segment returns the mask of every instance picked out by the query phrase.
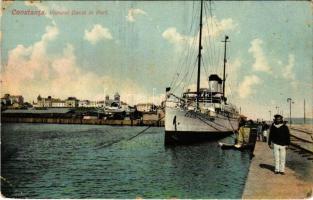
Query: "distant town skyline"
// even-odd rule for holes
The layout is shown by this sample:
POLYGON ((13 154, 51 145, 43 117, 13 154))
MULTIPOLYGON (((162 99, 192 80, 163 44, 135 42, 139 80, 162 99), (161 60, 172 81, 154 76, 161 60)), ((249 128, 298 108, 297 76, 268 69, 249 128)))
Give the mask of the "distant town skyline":
MULTIPOLYGON (((165 88, 170 85, 176 74, 184 73, 185 68, 180 67, 181 57, 186 41, 191 41, 198 36, 189 32, 192 22, 196 22, 193 26, 198 26, 196 11, 199 7, 197 1, 89 1, 59 1, 19 2, 3 2, 1 17, 2 24, 1 33, 2 50, 1 55, 1 94, 24 95, 25 101, 32 102, 38 95, 62 98, 74 96, 80 99, 101 100, 108 94, 120 93, 122 101, 132 104, 143 102, 160 102, 164 98, 165 88)), ((313 117, 312 21, 311 2, 307 1, 242 1, 236 2, 218 1, 211 3, 213 16, 203 19, 214 23, 214 29, 208 31, 208 35, 221 44, 216 46, 218 55, 214 67, 204 66, 209 72, 203 70, 202 87, 206 87, 207 72, 222 74, 219 65, 222 58, 221 42, 226 34, 230 37, 228 52, 226 95, 229 101, 236 105, 242 114, 254 119, 260 118, 267 119, 280 110, 285 117, 289 117, 289 104, 286 98, 292 98, 292 117, 303 117, 303 105, 306 100, 306 117, 313 117)), ((187 85, 192 88, 195 84, 195 76, 187 85)))

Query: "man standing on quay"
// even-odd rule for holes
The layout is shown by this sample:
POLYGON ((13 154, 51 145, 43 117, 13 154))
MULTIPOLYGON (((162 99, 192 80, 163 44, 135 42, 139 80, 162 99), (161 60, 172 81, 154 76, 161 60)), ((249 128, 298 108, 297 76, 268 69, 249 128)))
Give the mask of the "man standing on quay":
POLYGON ((274 122, 270 128, 269 138, 268 140, 268 144, 270 148, 274 148, 275 168, 275 174, 280 174, 284 175, 285 169, 286 153, 286 149, 290 143, 290 136, 288 127, 283 123, 283 118, 282 116, 278 114, 274 116, 274 122))

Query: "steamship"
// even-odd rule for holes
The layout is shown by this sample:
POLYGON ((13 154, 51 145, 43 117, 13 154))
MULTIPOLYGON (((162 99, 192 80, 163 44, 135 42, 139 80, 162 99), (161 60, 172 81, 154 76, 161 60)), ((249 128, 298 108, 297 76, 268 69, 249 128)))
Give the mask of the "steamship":
POLYGON ((234 105, 230 104, 225 96, 225 68, 227 60, 226 59, 226 44, 228 41, 229 37, 225 35, 224 57, 223 80, 216 74, 212 74, 208 76, 208 88, 200 88, 201 59, 202 43, 201 45, 203 1, 201 1, 200 22, 198 57, 197 58, 198 63, 197 84, 197 91, 186 90, 181 96, 176 95, 172 92, 170 87, 166 89, 165 112, 165 144, 181 144, 199 142, 219 139, 228 136, 238 129, 239 121, 239 113, 234 105))

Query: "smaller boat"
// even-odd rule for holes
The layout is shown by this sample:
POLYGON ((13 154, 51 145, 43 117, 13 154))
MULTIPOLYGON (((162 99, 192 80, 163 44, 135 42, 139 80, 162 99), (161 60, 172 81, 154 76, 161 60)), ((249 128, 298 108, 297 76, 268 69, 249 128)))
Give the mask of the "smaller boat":
POLYGON ((219 147, 220 145, 221 149, 226 149, 241 150, 252 150, 254 149, 254 145, 252 144, 241 145, 239 144, 231 144, 219 142, 218 145, 219 147))
POLYGON ((251 119, 248 122, 244 121, 241 122, 242 126, 239 128, 238 133, 236 136, 236 138, 233 144, 226 143, 220 142, 217 144, 222 148, 220 149, 225 149, 244 150, 249 150, 253 151, 255 147, 257 131, 256 126, 251 119))

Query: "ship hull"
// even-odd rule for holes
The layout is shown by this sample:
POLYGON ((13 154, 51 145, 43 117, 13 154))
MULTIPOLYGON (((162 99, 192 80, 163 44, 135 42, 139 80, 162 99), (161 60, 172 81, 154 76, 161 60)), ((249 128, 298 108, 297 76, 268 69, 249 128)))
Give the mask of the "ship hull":
POLYGON ((172 131, 165 131, 165 145, 185 144, 199 143, 204 142, 211 141, 215 141, 226 137, 232 134, 234 133, 232 131, 226 132, 214 132, 216 133, 210 132, 195 132, 197 131, 192 132, 172 131))
POLYGON ((238 119, 224 116, 219 114, 212 116, 194 111, 183 110, 179 108, 175 108, 165 107, 165 144, 184 144, 200 142, 217 140, 225 137, 235 132, 238 128, 238 119))

